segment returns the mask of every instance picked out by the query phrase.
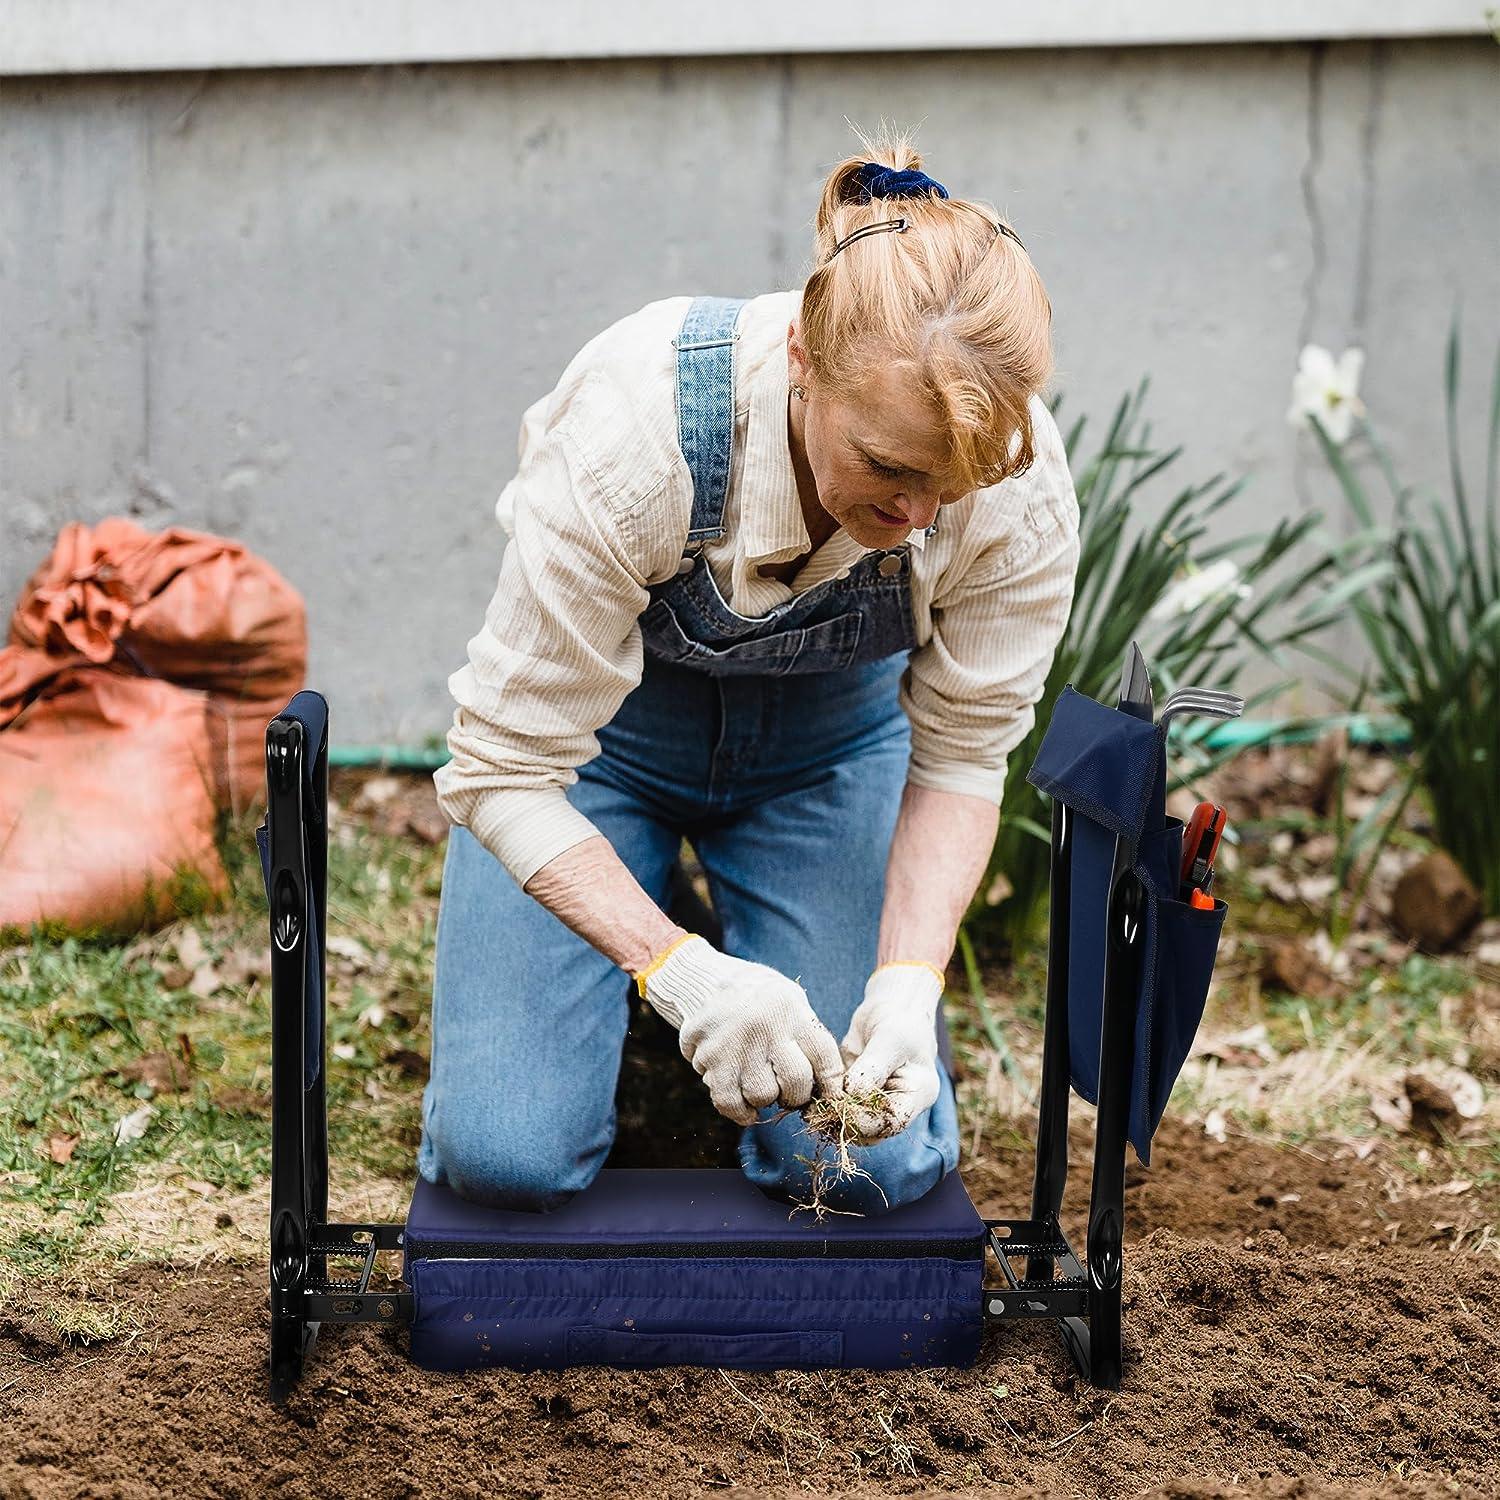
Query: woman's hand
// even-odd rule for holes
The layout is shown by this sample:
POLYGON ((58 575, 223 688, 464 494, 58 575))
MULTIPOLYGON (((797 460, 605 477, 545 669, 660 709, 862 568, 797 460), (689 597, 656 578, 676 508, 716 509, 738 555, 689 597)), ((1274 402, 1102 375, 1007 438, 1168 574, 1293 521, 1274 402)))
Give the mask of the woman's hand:
POLYGON ((879 966, 867 981, 864 998, 855 1012, 841 1046, 847 1066, 844 1086, 847 1094, 874 1088, 885 1090, 891 1108, 885 1115, 863 1110, 853 1113, 853 1124, 866 1141, 897 1134, 939 1097, 940 1082, 937 1070, 936 1012, 944 984, 935 967, 925 962, 896 961, 879 966))
POLYGON ((741 1126, 753 1123, 760 1108, 775 1103, 798 1108, 817 1094, 823 1097, 841 1092, 843 1065, 834 1038, 816 1017, 801 986, 771 967, 726 955, 696 934, 674 943, 636 976, 641 993, 657 1012, 678 1029, 681 1050, 708 1086, 717 1111, 741 1126))

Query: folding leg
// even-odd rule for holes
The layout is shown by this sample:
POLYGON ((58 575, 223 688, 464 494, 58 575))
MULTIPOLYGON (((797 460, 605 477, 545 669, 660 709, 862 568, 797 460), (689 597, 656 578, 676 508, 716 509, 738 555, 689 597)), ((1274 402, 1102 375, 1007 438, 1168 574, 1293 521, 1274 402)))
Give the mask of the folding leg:
MULTIPOLYGON (((1032 1208, 1032 1219, 1046 1231, 1047 1247, 1027 1260, 1027 1281, 1052 1282, 1059 1262, 1072 1280, 1081 1270, 1060 1226, 1060 1213, 1067 1179, 1069 1150, 1070 1042, 1068 1004, 1074 812, 1060 801, 1053 799, 1049 903, 1048 973, 1043 1060, 1032 1208), (1066 1247, 1066 1255, 1059 1257, 1052 1247, 1066 1247)), ((1059 1331, 1077 1370, 1088 1378, 1092 1361, 1089 1323, 1075 1315, 1059 1317, 1059 1331)))
POLYGON ((271 1321, 270 1386, 273 1401, 283 1400, 297 1382, 323 1322, 390 1321, 411 1316, 410 1292, 371 1293, 368 1288, 377 1252, 401 1247, 403 1225, 328 1223, 329 1174, 324 1043, 326 1011, 327 777, 326 703, 315 693, 299 694, 267 728, 267 818, 259 836, 268 902, 271 944, 272 1074, 272 1127, 270 1303, 271 1321), (332 1256, 359 1258, 363 1264, 355 1279, 332 1279, 327 1263, 332 1256))
MULTIPOLYGON (((327 988, 326 984, 327 892, 327 736, 319 746, 305 748, 304 752, 313 754, 310 797, 304 811, 305 843, 315 929, 309 938, 316 943, 314 963, 320 978, 318 989, 319 1024, 314 1032, 314 1081, 305 1089, 305 1126, 307 1145, 307 1193, 309 1225, 320 1226, 327 1223, 329 1176, 325 1055, 327 988)), ((310 1260, 310 1275, 319 1282, 328 1280, 327 1257, 314 1253, 310 1260)), ((304 1049, 309 1045, 304 1031, 304 1049)))
POLYGON ((1129 1116, 1144 893, 1137 877, 1127 869, 1115 883, 1110 901, 1100 1059, 1097 1127, 1087 1243, 1090 1377, 1094 1385, 1118 1390, 1122 1372, 1121 1331, 1121 1290, 1123 1267, 1123 1202, 1125 1157, 1129 1116))
MULTIPOLYGON (((309 1248, 313 1225, 326 1216, 327 1167, 323 1080, 320 1067, 314 1090, 306 1087, 309 942, 321 945, 321 933, 309 929, 309 894, 314 890, 315 870, 308 851, 305 762, 309 751, 305 726, 295 718, 279 717, 267 728, 267 880, 271 937, 272 1001, 272 1163, 270 1239, 271 1383, 273 1400, 281 1400, 300 1375, 319 1328, 306 1318, 305 1295, 309 1277, 323 1278, 325 1264, 313 1264, 309 1248)), ((326 879, 326 861, 315 874, 326 879)))
MULTIPOLYGON (((1071 811, 1060 801, 1054 800, 1052 811, 1052 839, 1046 1009, 1035 1170, 1031 1213, 1033 1220, 1044 1223, 1058 1220, 1066 1182, 1068 1166, 1069 1074, 1068 990, 1072 864, 1071 811)), ((1052 1277, 1052 1256, 1035 1256, 1028 1261, 1027 1279, 1046 1280, 1052 1277)))
POLYGON ((1067 1178, 1069 1097, 1071 1064, 1068 1004, 1072 893, 1074 813, 1060 801, 1054 799, 1051 832, 1050 900, 1047 996, 1042 1075, 1031 1218, 1023 1221, 986 1221, 992 1248, 1006 1284, 987 1291, 984 1306, 986 1320, 1053 1317, 1076 1369, 1086 1380, 1091 1374, 1090 1327, 1084 1316, 1089 1304, 1085 1272, 1061 1228, 1059 1216, 1067 1178), (1024 1279, 1016 1275, 1010 1260, 1025 1257, 1024 1279))

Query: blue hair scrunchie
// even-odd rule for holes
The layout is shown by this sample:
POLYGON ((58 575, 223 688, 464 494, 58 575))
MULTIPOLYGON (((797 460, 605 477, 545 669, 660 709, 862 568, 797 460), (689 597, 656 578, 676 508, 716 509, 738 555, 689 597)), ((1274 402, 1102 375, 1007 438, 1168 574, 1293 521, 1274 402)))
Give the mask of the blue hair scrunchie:
POLYGON ((913 197, 934 195, 946 199, 950 196, 944 186, 917 169, 897 170, 875 162, 865 162, 856 172, 856 180, 865 190, 867 199, 913 197))

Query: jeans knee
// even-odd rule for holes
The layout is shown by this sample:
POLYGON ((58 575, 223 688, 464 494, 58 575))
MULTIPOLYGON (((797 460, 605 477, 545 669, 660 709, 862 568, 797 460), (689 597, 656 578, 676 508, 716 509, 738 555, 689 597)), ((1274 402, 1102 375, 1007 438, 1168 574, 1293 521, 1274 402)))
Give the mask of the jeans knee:
POLYGON ((421 1153, 421 1166, 432 1181, 444 1181, 461 1198, 492 1208, 544 1213, 559 1207, 589 1185, 597 1174, 599 1161, 587 1161, 560 1140, 540 1141, 524 1139, 516 1134, 492 1137, 468 1128, 448 1138, 429 1124, 429 1149, 421 1153))
POLYGON ((917 1201, 931 1191, 946 1174, 947 1166, 935 1151, 925 1150, 918 1156, 908 1155, 878 1171, 872 1173, 879 1188, 880 1207, 865 1212, 883 1212, 917 1201))
POLYGON ((920 1199, 935 1187, 944 1174, 942 1161, 935 1152, 924 1150, 919 1153, 882 1154, 877 1151, 867 1152, 864 1160, 855 1159, 858 1172, 834 1180, 824 1194, 824 1202, 832 1209, 871 1216, 887 1212, 920 1199))

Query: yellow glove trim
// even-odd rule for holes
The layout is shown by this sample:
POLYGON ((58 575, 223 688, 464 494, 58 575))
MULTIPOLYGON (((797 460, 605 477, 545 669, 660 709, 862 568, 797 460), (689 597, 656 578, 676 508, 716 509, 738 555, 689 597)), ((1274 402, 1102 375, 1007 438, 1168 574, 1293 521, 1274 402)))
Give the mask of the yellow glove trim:
POLYGON ((896 960, 878 965, 875 973, 885 968, 903 966, 924 968, 936 976, 941 987, 946 988, 946 979, 944 973, 935 965, 927 961, 917 960, 896 960))
POLYGON ((647 966, 634 976, 638 992, 642 999, 647 999, 647 979, 657 971, 676 950, 684 944, 692 940, 696 934, 688 933, 675 941, 651 959, 647 966))

